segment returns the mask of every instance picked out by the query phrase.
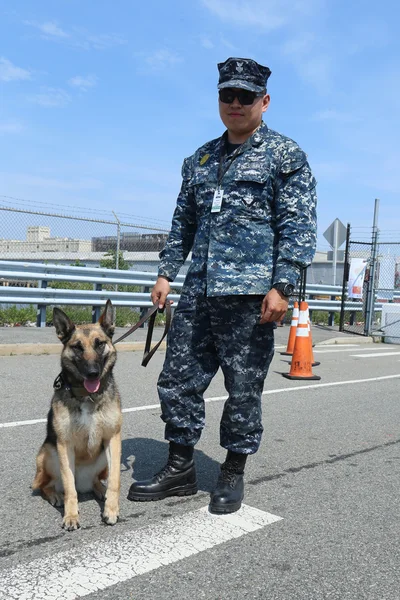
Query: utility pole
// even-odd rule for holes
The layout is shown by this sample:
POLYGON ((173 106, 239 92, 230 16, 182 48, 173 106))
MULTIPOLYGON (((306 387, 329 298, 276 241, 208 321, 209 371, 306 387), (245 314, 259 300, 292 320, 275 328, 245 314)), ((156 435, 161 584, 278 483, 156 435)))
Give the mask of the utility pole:
MULTIPOLYGON (((119 263, 120 243, 120 221, 114 211, 112 211, 114 215, 117 222, 117 237, 116 256, 116 264, 115 268, 119 270, 119 263)), ((118 284, 116 284, 115 287, 115 291, 118 291, 118 284)))
POLYGON ((375 198, 374 215, 372 233, 371 256, 370 271, 368 285, 366 304, 366 310, 364 331, 365 335, 371 335, 372 327, 375 305, 375 285, 377 261, 378 239, 379 230, 378 225, 379 206, 380 200, 375 198))

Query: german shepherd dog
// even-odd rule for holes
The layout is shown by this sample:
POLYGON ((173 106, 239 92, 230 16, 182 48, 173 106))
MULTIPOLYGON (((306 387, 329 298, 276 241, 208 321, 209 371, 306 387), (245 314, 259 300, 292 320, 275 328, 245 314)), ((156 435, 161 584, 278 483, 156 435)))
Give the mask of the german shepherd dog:
POLYGON ((63 344, 61 355, 61 372, 54 382, 55 389, 47 421, 47 436, 37 455, 36 463, 37 469, 32 489, 41 491, 42 495, 54 506, 64 506, 63 528, 71 531, 80 528, 77 492, 93 492, 101 500, 106 499, 102 516, 104 522, 112 526, 117 522, 119 511, 121 440, 121 425, 122 419, 119 393, 112 373, 116 360, 116 351, 111 339, 114 331, 111 303, 109 299, 98 323, 86 325, 75 325, 62 310, 54 307, 53 320, 57 335, 63 344), (108 480, 106 489, 102 480, 108 480))

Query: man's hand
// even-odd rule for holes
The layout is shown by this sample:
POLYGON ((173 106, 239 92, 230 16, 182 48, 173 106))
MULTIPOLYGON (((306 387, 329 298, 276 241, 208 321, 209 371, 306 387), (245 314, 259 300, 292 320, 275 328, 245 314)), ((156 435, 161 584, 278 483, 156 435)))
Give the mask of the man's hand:
POLYGON ((273 322, 277 321, 281 321, 284 317, 287 311, 288 307, 288 298, 280 292, 273 287, 266 295, 263 300, 261 310, 261 317, 260 322, 261 324, 273 322))
POLYGON ((154 305, 158 303, 159 309, 163 309, 164 307, 167 296, 171 290, 169 281, 164 277, 159 276, 152 290, 151 295, 151 299, 154 305))

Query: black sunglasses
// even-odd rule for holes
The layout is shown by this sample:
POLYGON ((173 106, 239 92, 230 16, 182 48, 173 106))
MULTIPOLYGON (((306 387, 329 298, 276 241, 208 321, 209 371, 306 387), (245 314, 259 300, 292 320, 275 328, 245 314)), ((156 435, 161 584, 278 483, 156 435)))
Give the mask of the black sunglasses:
POLYGON ((236 97, 241 105, 252 105, 256 97, 260 97, 265 94, 258 94, 255 92, 242 89, 240 90, 236 90, 232 88, 224 88, 219 91, 219 98, 221 102, 228 104, 232 104, 236 97))

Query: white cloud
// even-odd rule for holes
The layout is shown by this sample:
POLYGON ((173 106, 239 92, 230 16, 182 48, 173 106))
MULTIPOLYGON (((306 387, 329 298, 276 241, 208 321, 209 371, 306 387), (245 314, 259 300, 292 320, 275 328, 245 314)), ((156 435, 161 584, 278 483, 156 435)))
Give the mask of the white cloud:
POLYGON ((23 80, 31 80, 31 73, 27 70, 16 66, 10 61, 4 57, 0 57, 0 80, 5 82, 23 80))
POLYGON ((201 0, 204 6, 223 21, 233 23, 242 26, 248 26, 271 30, 277 29, 289 22, 295 21, 298 16, 308 16, 314 12, 321 4, 321 0, 201 0))
POLYGON ((215 47, 213 42, 212 42, 208 36, 201 36, 200 38, 200 42, 203 47, 207 49, 212 49, 215 47))
POLYGON ((66 106, 70 102, 71 98, 69 94, 62 89, 58 88, 49 88, 43 88, 41 92, 37 94, 30 95, 28 98, 30 101, 40 105, 47 108, 62 107, 66 106))
POLYGON ((155 69, 164 68, 178 63, 183 62, 183 58, 177 54, 167 49, 160 49, 145 57, 145 62, 151 67, 155 69))
POLYGON ((294 66, 300 77, 305 81, 310 84, 321 94, 325 94, 331 91, 333 78, 332 71, 333 56, 324 49, 323 43, 312 34, 306 32, 287 40, 282 46, 281 50, 283 54, 294 66))
POLYGON ((127 44, 127 40, 120 35, 115 33, 107 34, 101 34, 95 35, 87 33, 88 32, 80 31, 83 38, 78 44, 87 49, 91 49, 102 50, 117 46, 119 46, 127 44))
POLYGON ((221 44, 230 50, 236 50, 236 49, 235 45, 230 42, 230 41, 223 37, 221 37, 221 44))
POLYGON ((17 134, 23 131, 24 128, 22 124, 18 122, 10 121, 12 122, 6 122, 0 123, 0 134, 17 134))
POLYGON ((59 42, 75 47, 81 48, 87 50, 93 49, 98 50, 102 50, 128 43, 123 37, 116 33, 94 34, 82 28, 74 27, 69 31, 64 30, 54 21, 39 23, 35 21, 24 21, 24 24, 36 28, 40 33, 40 37, 47 40, 59 42))
POLYGON ((45 39, 60 38, 67 38, 71 36, 59 27, 56 22, 52 21, 42 23, 38 23, 33 21, 24 21, 24 24, 29 25, 36 28, 40 31, 45 39))
POLYGON ((314 47, 316 42, 315 35, 305 32, 287 40, 282 46, 282 50, 283 54, 290 57, 297 56, 302 56, 311 53, 314 47))
POLYGON ((82 91, 86 91, 90 88, 95 86, 97 83, 97 77, 94 75, 89 75, 85 76, 76 76, 68 80, 70 86, 78 88, 82 91))

